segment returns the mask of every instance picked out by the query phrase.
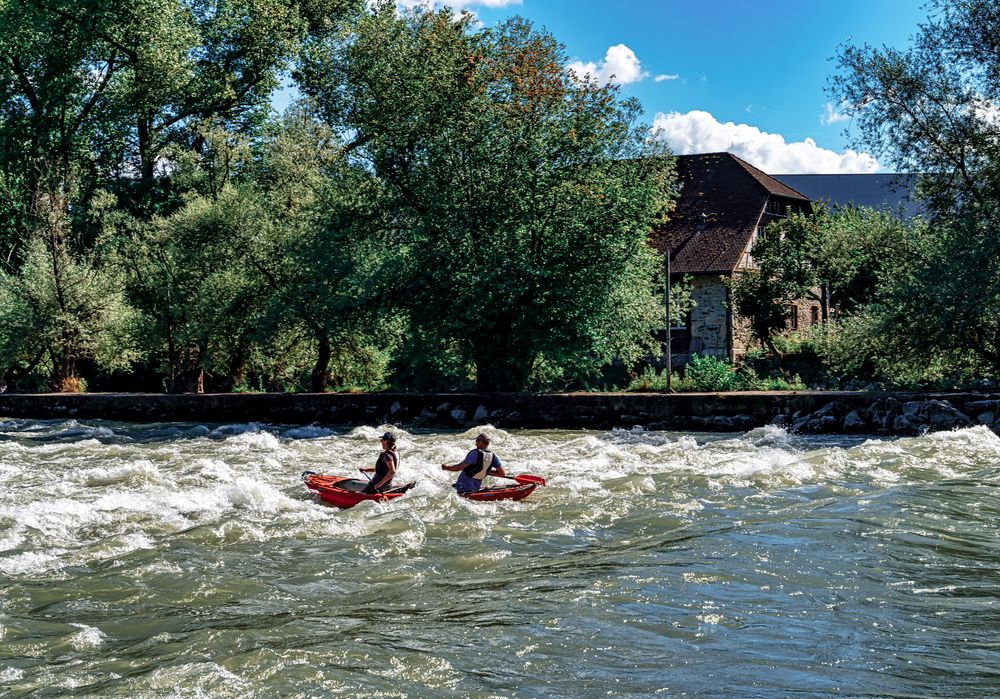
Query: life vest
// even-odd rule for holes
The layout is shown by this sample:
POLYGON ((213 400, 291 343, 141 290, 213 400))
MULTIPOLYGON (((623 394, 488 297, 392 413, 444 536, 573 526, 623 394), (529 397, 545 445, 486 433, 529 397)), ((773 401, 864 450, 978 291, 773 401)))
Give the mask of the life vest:
POLYGON ((477 449, 477 456, 476 463, 468 466, 463 469, 463 473, 467 476, 476 480, 481 481, 488 473, 493 464, 494 458, 494 454, 489 451, 477 449))
POLYGON ((388 458, 393 459, 396 469, 399 469, 399 458, 398 453, 394 450, 384 451, 378 456, 375 467, 375 471, 371 482, 378 483, 383 478, 387 476, 389 471, 388 458))

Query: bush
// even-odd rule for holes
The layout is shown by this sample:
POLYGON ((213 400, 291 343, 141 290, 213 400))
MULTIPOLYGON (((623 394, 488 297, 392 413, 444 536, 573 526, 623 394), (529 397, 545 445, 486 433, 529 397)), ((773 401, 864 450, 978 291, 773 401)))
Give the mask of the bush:
MULTIPOLYGON (((750 367, 736 367, 728 361, 712 356, 694 355, 691 362, 685 366, 683 376, 673 375, 671 382, 672 389, 679 392, 718 392, 759 390, 788 391, 806 390, 806 386, 798 375, 787 375, 780 371, 770 376, 761 377, 750 367)), ((653 366, 646 366, 643 371, 632 379, 625 390, 630 391, 666 391, 667 376, 665 371, 657 371, 653 366)))
POLYGON ((685 388, 679 390, 714 392, 747 390, 747 383, 745 377, 741 376, 729 361, 712 356, 703 356, 695 354, 684 370, 684 380, 685 388))

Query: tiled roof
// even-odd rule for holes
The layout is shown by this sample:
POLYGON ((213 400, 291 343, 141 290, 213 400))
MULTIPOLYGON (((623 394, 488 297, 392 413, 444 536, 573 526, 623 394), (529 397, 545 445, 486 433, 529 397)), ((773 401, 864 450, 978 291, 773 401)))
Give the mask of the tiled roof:
POLYGON ((656 234, 659 247, 669 244, 671 252, 671 271, 675 273, 713 273, 728 274, 735 270, 765 209, 769 197, 808 204, 808 198, 730 153, 711 153, 676 157, 680 191, 677 207, 666 224, 656 234))

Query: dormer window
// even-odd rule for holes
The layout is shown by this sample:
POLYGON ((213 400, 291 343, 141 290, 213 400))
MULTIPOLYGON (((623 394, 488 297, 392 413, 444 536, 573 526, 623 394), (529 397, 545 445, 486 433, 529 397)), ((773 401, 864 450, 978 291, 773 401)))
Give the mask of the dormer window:
POLYGON ((777 199, 769 198, 767 202, 767 207, 766 209, 767 213, 776 216, 785 216, 787 205, 777 199))

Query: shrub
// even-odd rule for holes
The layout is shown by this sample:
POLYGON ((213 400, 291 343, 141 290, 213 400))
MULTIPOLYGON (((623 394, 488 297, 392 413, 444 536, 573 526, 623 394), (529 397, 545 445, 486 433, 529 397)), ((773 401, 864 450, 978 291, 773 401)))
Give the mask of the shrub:
POLYGON ((684 383, 686 387, 680 390, 713 392, 746 390, 747 386, 745 378, 739 374, 729 361, 712 356, 703 356, 695 354, 684 370, 684 383))

